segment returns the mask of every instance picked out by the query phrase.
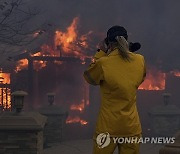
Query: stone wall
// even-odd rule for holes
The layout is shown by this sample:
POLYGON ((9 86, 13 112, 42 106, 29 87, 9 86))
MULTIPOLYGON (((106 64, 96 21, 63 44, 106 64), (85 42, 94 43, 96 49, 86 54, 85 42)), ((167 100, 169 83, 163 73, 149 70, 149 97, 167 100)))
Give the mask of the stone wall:
POLYGON ((39 152, 43 150, 42 144, 43 140, 43 134, 42 132, 28 131, 1 131, 0 134, 0 154, 41 154, 41 152, 39 152), (39 143, 40 142, 42 143, 39 143))
POLYGON ((44 144, 43 133, 44 127, 47 119, 46 117, 34 112, 26 112, 20 113, 8 112, 4 112, 4 113, 0 115, 0 154, 42 154, 43 152, 43 142, 44 144))

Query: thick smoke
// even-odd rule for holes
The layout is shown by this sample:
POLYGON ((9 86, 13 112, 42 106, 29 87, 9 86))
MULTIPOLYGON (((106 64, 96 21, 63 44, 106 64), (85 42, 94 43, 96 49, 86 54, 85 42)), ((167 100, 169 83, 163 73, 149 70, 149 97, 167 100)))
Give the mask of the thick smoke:
POLYGON ((107 29, 114 25, 120 25, 125 26, 129 33, 129 39, 132 41, 138 41, 142 43, 142 48, 139 52, 145 56, 146 60, 149 65, 154 65, 163 70, 168 71, 174 69, 180 69, 180 63, 179 65, 180 57, 179 47, 180 25, 180 10, 179 8, 180 4, 180 0, 157 0, 159 1, 151 0, 138 0, 134 1, 130 0, 115 0, 111 1, 107 0, 32 0, 27 0, 30 5, 37 8, 41 9, 41 14, 32 22, 32 26, 36 26, 40 25, 44 23, 49 23, 58 27, 63 30, 72 22, 73 18, 77 16, 80 18, 80 22, 79 29, 81 33, 85 33, 91 30, 94 32, 94 40, 99 41, 105 37, 107 29))

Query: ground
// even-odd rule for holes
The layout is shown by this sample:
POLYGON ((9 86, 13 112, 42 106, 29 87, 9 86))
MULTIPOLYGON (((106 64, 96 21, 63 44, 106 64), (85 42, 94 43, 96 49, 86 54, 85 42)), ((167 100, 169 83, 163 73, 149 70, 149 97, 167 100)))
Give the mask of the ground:
MULTIPOLYGON (((51 148, 48 148, 44 150, 44 154, 92 154, 92 140, 75 140, 77 141, 73 141, 63 142, 60 144, 53 145, 51 148)), ((149 144, 141 144, 140 153, 141 154, 158 154, 159 150, 159 149, 163 147, 163 145, 149 144)), ((117 151, 113 154, 118 154, 117 151)))

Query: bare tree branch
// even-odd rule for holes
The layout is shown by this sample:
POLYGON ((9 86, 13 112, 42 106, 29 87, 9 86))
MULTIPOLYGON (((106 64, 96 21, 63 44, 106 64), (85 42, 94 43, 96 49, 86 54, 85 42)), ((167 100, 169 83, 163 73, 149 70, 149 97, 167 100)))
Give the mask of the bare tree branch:
POLYGON ((38 30, 39 28, 30 29, 28 26, 28 22, 30 22, 32 18, 33 18, 40 13, 39 12, 35 10, 33 10, 29 7, 25 5, 22 0, 4 0, 0 6, 0 44, 5 44, 13 46, 21 46, 26 45, 29 43, 30 43, 36 39, 32 37, 34 32, 38 30))

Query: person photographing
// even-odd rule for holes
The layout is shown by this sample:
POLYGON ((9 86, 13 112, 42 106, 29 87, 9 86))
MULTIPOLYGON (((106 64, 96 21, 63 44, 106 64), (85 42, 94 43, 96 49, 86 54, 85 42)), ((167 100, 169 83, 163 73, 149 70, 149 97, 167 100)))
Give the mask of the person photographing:
POLYGON ((101 43, 98 52, 94 55, 94 60, 84 72, 84 77, 86 81, 90 84, 95 85, 99 85, 101 93, 101 103, 97 120, 95 132, 93 137, 94 141, 93 150, 93 154, 112 154, 117 146, 118 148, 119 154, 139 154, 139 144, 124 143, 120 144, 113 142, 112 137, 133 137, 135 136, 140 137, 142 133, 141 124, 136 105, 136 93, 138 88, 143 81, 146 75, 145 61, 143 56, 139 54, 133 52, 140 48, 140 44, 128 43, 128 36, 127 32, 125 28, 121 26, 112 26, 107 32, 107 38, 101 43), (109 145, 103 148, 99 148, 96 139, 98 134, 107 133, 107 131, 111 139, 111 141, 109 145))

